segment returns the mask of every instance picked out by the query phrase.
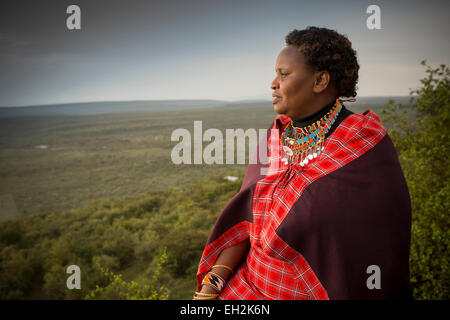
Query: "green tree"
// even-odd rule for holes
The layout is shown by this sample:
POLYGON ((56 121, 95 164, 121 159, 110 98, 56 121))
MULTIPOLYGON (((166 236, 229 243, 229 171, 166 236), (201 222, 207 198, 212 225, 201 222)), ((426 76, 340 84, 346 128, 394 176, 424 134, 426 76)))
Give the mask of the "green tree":
POLYGON ((426 67, 427 76, 421 80, 422 86, 410 91, 411 109, 404 109, 401 103, 396 103, 392 99, 387 102, 380 114, 387 115, 382 119, 383 123, 392 123, 392 128, 389 133, 396 147, 409 189, 412 206, 412 232, 410 261, 411 281, 416 299, 450 299, 449 286, 450 281, 449 272, 449 259, 448 252, 450 235, 448 218, 450 199, 449 163, 450 145, 448 140, 450 124, 450 69, 442 63, 438 68, 433 68, 424 61, 420 63, 426 67), (408 113, 412 113, 416 118, 412 121, 408 121, 408 113))
POLYGON ((106 276, 109 281, 108 286, 102 287, 96 284, 96 288, 86 295, 85 299, 89 300, 92 299, 114 299, 137 300, 168 300, 169 290, 163 285, 159 284, 159 277, 167 258, 166 250, 165 247, 160 256, 156 270, 154 272, 150 285, 142 285, 134 281, 127 282, 123 280, 121 274, 116 274, 107 268, 103 268, 99 263, 96 264, 104 276, 106 276))

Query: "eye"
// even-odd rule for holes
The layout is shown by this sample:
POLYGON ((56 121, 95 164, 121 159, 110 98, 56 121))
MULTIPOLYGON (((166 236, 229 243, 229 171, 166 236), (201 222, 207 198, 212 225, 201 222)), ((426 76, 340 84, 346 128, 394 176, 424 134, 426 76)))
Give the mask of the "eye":
POLYGON ((281 76, 284 77, 288 75, 288 73, 280 73, 281 76))

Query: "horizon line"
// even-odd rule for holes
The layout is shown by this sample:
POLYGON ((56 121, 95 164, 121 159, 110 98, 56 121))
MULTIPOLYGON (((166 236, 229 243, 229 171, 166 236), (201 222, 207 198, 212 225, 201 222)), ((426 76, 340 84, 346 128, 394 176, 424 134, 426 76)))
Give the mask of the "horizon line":
MULTIPOLYGON (((102 103, 109 103, 132 102, 155 102, 194 101, 206 101, 227 103, 231 103, 247 101, 271 101, 270 98, 266 99, 260 98, 256 98, 254 99, 242 99, 232 100, 210 99, 144 99, 122 100, 94 100, 88 101, 66 102, 58 103, 36 104, 16 105, 4 106, 0 106, 0 108, 15 108, 32 107, 55 106, 66 105, 79 104, 102 103)), ((372 96, 358 96, 354 99, 363 98, 372 98, 395 97, 412 97, 409 95, 376 95, 372 96)), ((355 103, 354 101, 350 103, 355 103)))

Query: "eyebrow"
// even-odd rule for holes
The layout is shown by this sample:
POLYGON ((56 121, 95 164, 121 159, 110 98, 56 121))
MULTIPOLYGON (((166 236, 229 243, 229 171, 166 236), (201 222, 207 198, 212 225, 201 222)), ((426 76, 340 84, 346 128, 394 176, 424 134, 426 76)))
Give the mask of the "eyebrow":
POLYGON ((280 68, 275 68, 275 72, 277 72, 278 69, 278 71, 285 70, 288 68, 284 67, 278 67, 280 68))

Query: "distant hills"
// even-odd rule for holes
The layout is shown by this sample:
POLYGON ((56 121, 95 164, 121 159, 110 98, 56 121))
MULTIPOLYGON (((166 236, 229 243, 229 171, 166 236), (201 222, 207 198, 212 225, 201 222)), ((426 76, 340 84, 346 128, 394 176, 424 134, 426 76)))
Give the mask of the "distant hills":
POLYGON ((28 116, 82 115, 90 115, 110 113, 124 113, 157 111, 172 110, 183 110, 197 108, 202 108, 224 106, 228 102, 216 100, 139 100, 135 101, 114 101, 90 102, 42 105, 15 107, 0 107, 0 118, 28 116))
MULTIPOLYGON (((75 103, 40 105, 13 107, 0 107, 0 118, 21 117, 32 117, 49 116, 72 115, 77 116, 116 113, 128 113, 141 112, 183 110, 232 106, 255 106, 256 104, 271 105, 271 101, 266 99, 254 99, 234 101, 212 100, 200 99, 198 100, 151 100, 119 101, 87 102, 75 103)), ((392 97, 388 96, 384 97, 357 97, 355 104, 382 104, 388 101, 390 98, 407 103, 409 98, 408 96, 398 96, 392 97)), ((346 103, 350 105, 354 103, 346 103)))

